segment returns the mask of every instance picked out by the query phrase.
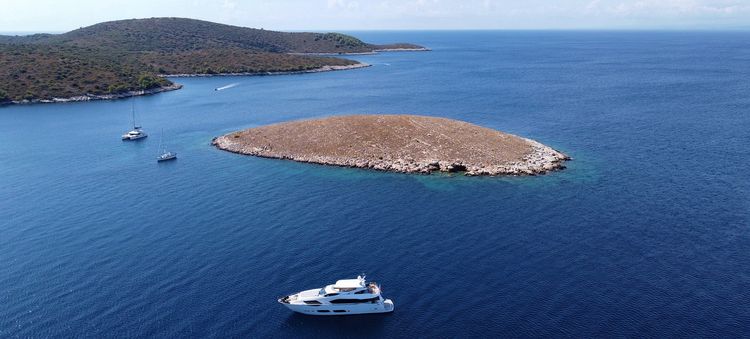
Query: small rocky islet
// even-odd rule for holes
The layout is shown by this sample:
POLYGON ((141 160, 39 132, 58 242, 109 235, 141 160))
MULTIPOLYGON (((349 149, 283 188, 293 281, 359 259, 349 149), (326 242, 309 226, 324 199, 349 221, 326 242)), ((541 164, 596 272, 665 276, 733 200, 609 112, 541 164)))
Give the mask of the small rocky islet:
POLYGON ((566 168, 564 162, 570 159, 567 155, 536 141, 465 122, 445 118, 411 115, 352 115, 286 122, 248 129, 213 138, 212 144, 222 150, 242 154, 268 158, 285 159, 318 164, 371 169, 405 173, 461 172, 468 176, 535 175, 566 168))

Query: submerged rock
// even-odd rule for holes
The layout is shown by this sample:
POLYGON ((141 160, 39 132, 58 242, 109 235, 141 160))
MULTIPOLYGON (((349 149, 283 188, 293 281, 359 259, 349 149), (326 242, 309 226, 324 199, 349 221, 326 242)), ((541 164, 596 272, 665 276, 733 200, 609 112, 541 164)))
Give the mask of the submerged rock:
POLYGON ((465 122, 443 118, 408 115, 354 115, 350 116, 338 116, 321 119, 294 121, 248 129, 215 138, 212 143, 220 149, 236 153, 270 158, 287 159, 304 162, 406 173, 459 172, 472 176, 485 175, 534 175, 565 168, 564 161, 571 159, 564 154, 538 142, 465 122))

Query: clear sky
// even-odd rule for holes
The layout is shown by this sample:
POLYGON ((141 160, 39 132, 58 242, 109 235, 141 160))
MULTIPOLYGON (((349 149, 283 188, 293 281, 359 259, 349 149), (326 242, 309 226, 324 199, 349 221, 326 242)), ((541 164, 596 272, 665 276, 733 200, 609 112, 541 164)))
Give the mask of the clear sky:
POLYGON ((750 0, 453 0, 204 0, 77 0, 73 1, 53 0, 0 0, 0 32, 22 31, 47 32, 66 31, 104 21, 123 19, 166 16, 194 18, 242 26, 280 30, 370 30, 393 29, 750 29, 750 0))

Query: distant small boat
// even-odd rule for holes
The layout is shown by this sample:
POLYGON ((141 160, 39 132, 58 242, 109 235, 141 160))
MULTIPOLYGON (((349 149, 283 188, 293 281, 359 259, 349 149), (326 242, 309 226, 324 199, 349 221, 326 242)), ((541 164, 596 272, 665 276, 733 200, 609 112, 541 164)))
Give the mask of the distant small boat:
POLYGON ((173 160, 177 158, 177 153, 175 152, 167 151, 165 147, 164 148, 162 142, 163 136, 163 128, 160 136, 159 149, 160 154, 157 158, 157 162, 161 162, 166 161, 173 160))
POLYGON ((215 88, 214 91, 220 91, 234 87, 240 84, 238 83, 233 83, 231 84, 215 88))
POLYGON ((132 114, 133 129, 122 136, 122 141, 132 141, 142 139, 147 137, 148 135, 142 130, 140 126, 136 124, 135 116, 134 101, 133 102, 131 110, 132 114))
POLYGON ((161 162, 175 159, 177 158, 177 154, 174 152, 166 152, 164 153, 163 153, 157 157, 157 162, 161 162))

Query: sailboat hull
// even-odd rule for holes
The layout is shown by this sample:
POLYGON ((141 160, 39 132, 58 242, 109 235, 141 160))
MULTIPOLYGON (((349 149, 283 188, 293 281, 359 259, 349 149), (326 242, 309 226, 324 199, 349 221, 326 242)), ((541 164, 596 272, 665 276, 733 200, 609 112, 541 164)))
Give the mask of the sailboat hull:
POLYGON ((157 162, 163 162, 167 161, 174 160, 177 158, 176 153, 173 153, 169 155, 161 156, 157 157, 157 162))

